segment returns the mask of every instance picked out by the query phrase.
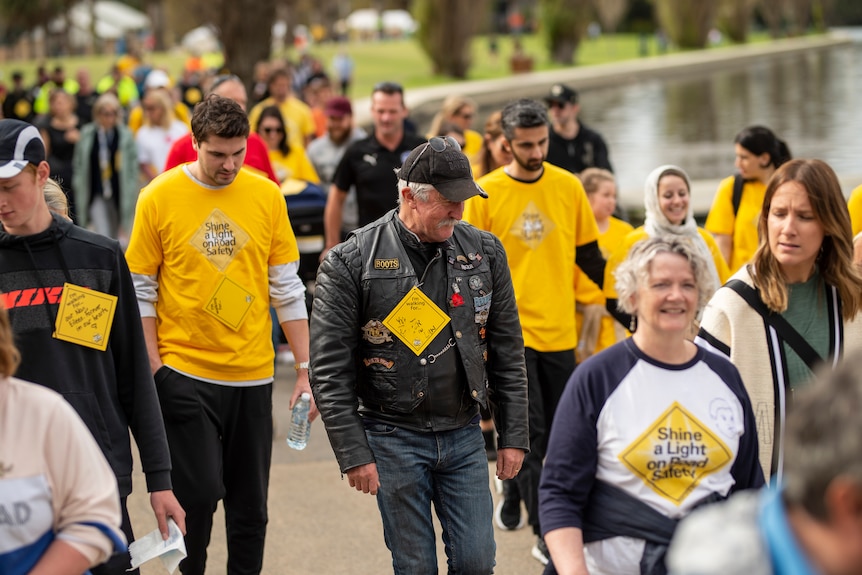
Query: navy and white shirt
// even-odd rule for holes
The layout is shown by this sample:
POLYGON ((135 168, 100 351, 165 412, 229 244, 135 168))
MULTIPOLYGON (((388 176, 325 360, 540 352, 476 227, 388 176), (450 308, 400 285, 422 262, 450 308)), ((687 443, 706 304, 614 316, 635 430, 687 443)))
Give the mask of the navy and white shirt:
MULTIPOLYGON (((590 358, 575 370, 565 389, 554 419, 540 490, 540 520, 543 533, 566 527, 583 528, 583 512, 596 479, 613 485, 670 518, 681 518, 709 494, 728 495, 731 491, 763 485, 763 478, 758 462, 756 428, 750 403, 738 371, 728 360, 698 348, 694 357, 685 364, 668 365, 646 356, 630 338, 590 358)), ((636 570, 643 551, 643 540, 617 537, 586 544, 587 566, 599 572, 636 570)))

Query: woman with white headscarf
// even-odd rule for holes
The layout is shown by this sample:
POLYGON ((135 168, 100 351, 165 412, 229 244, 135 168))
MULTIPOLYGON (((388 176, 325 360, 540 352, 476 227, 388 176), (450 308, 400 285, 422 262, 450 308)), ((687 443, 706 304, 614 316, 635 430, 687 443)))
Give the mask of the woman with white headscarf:
POLYGON ((666 236, 685 240, 705 258, 709 264, 709 272, 716 287, 720 286, 730 277, 730 272, 717 244, 710 233, 697 226, 690 201, 691 191, 690 179, 683 169, 673 165, 664 165, 655 169, 647 176, 645 184, 645 219, 643 225, 630 232, 608 259, 605 274, 604 290, 608 311, 632 332, 636 330, 636 319, 618 309, 614 273, 619 264, 624 260, 634 244, 649 237, 666 236))

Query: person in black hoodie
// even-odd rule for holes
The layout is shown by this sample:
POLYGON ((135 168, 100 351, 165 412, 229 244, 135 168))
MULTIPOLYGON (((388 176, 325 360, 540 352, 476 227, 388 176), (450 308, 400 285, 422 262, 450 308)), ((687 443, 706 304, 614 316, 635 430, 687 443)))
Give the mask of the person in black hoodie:
MULTIPOLYGON (((43 142, 36 127, 20 120, 0 120, 0 291, 23 359, 15 376, 46 386, 62 394, 80 415, 98 443, 117 477, 123 520, 122 529, 130 542, 134 539, 125 502, 132 489, 132 458, 129 429, 136 439, 152 505, 163 537, 168 538, 167 518, 171 517, 185 533, 185 513, 173 494, 170 475, 171 465, 164 426, 151 373, 132 281, 118 241, 92 233, 49 211, 42 189, 50 174, 43 142)), ((94 575, 122 573, 130 566, 127 552, 113 557, 109 562, 93 570, 94 575)))

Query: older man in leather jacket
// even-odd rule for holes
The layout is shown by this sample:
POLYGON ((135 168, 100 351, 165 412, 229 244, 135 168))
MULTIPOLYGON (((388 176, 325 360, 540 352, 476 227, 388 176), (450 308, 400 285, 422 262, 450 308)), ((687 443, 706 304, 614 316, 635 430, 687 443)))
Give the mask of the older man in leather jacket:
POLYGON ((493 570, 495 549, 486 456, 479 424, 479 407, 491 404, 499 436, 496 475, 502 480, 516 476, 528 447, 527 389, 521 330, 505 251, 497 238, 460 221, 467 198, 487 195, 473 181, 468 161, 453 140, 435 138, 413 150, 398 172, 399 208, 359 230, 327 253, 318 273, 311 323, 311 385, 338 463, 354 489, 377 496, 386 543, 392 553, 395 574, 437 574, 436 545, 430 510, 432 502, 442 523, 450 573, 488 574, 493 570))

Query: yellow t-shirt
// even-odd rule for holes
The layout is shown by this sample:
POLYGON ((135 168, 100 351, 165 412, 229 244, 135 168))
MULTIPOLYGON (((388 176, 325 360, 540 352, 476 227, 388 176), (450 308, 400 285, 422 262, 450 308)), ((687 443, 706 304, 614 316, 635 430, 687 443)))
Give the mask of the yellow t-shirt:
POLYGON ((271 98, 267 98, 256 105, 250 110, 249 117, 251 131, 256 132, 258 123, 262 110, 269 106, 278 105, 286 126, 289 147, 298 147, 304 149, 306 145, 306 138, 315 136, 316 126, 310 107, 294 96, 290 96, 279 105, 271 98))
POLYGON ((157 328, 159 353, 166 364, 195 377, 225 381, 253 381, 272 377, 274 353, 270 338, 271 326, 268 268, 298 260, 299 252, 278 185, 243 168, 230 185, 220 188, 205 187, 197 183, 179 166, 160 175, 141 191, 137 204, 135 222, 126 256, 130 270, 135 274, 158 275, 157 328), (224 322, 213 316, 210 311, 217 312, 224 322))
MULTIPOLYGON (((629 233, 612 253, 607 261, 603 291, 606 299, 617 299, 617 293, 615 287, 615 279, 614 272, 619 265, 627 256, 631 248, 638 242, 649 237, 644 227, 640 226, 629 233)), ((728 280, 731 274, 725 261, 712 235, 702 228, 698 227, 698 233, 705 242, 708 249, 712 256, 719 280, 722 285, 728 280)), ((716 290, 722 286, 713 286, 716 290)))
POLYGON ((279 150, 269 150, 269 157, 274 171, 280 182, 283 183, 289 179, 300 180, 316 184, 320 183, 319 177, 304 149, 291 146, 289 152, 285 157, 279 150))
POLYGON ((853 236, 862 231, 862 184, 853 189, 848 200, 848 208, 850 216, 853 236))
POLYGON ((704 227, 708 231, 714 234, 732 235, 733 247, 728 267, 733 274, 751 259, 757 249, 758 243, 757 224, 765 196, 766 186, 758 180, 745 182, 737 214, 734 216, 732 203, 734 176, 722 180, 716 193, 704 227))
MULTIPOLYGON (((615 248, 622 243, 625 238, 634 228, 629 223, 611 216, 608 228, 604 233, 600 233, 598 241, 603 256, 607 260, 615 248)), ((605 297, 598 285, 576 266, 575 289, 577 303, 588 305, 605 305, 605 297)), ((602 318, 597 344, 592 353, 596 353, 616 343, 617 339, 615 331, 615 319, 609 315, 602 318)), ((583 319, 581 313, 576 313, 576 324, 579 330, 583 319)))
POLYGON ((464 219, 477 227, 491 232, 500 239, 507 253, 526 347, 542 352, 573 350, 576 346, 574 277, 576 248, 598 240, 598 229, 581 182, 570 173, 545 162, 543 175, 536 182, 523 182, 508 176, 502 168, 479 178, 479 183, 489 196, 488 200, 475 197, 466 202, 464 219))
POLYGON ((465 142, 464 146, 462 150, 471 162, 475 161, 475 157, 482 147, 483 141, 483 136, 479 133, 473 130, 465 130, 464 134, 465 142))

